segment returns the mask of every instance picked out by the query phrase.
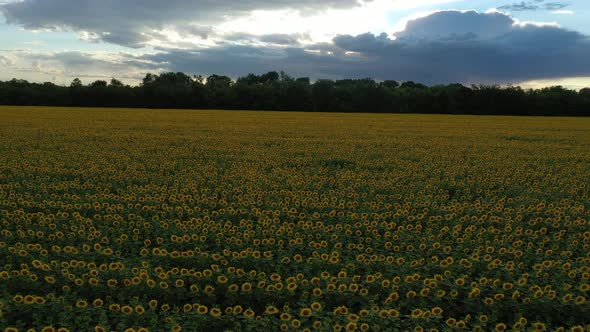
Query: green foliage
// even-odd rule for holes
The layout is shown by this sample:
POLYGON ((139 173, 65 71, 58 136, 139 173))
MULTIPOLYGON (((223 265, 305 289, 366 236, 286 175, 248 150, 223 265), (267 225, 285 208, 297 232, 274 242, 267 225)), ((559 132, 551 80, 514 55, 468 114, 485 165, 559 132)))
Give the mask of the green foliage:
POLYGON ((29 105, 156 108, 268 110, 360 113, 417 113, 576 116, 590 116, 590 89, 583 89, 578 92, 557 86, 534 90, 526 90, 512 86, 504 87, 483 85, 467 87, 460 84, 428 86, 410 81, 399 83, 393 80, 379 82, 369 79, 318 80, 312 83, 308 77, 294 78, 283 72, 272 71, 261 75, 251 73, 234 81, 229 77, 221 75, 199 76, 190 76, 180 72, 168 72, 157 75, 148 73, 139 86, 127 86, 114 78, 109 82, 98 80, 85 87, 78 78, 67 87, 47 83, 39 84, 15 79, 5 82, 0 81, 0 105, 29 105))

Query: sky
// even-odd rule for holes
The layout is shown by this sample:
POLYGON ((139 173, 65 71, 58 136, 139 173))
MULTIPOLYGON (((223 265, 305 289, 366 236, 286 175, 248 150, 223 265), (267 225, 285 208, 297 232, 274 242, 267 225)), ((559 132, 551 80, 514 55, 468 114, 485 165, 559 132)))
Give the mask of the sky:
POLYGON ((415 81, 430 85, 451 83, 517 85, 534 88, 555 85, 576 89, 590 86, 590 19, 590 1, 582 0, 243 0, 0 0, 0 81, 14 78, 68 85, 75 76, 85 83, 114 77, 130 84, 138 84, 147 72, 179 71, 199 75, 221 74, 235 78, 251 73, 261 74, 271 70, 284 71, 292 76, 316 79, 369 78, 380 80, 415 81))

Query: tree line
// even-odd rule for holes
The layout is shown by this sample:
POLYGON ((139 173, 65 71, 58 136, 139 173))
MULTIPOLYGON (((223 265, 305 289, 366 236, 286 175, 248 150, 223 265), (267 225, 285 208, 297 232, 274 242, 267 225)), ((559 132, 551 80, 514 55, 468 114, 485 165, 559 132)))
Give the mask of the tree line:
POLYGON ((313 82, 307 77, 294 78, 282 72, 272 71, 261 75, 249 74, 234 81, 229 77, 220 75, 192 76, 179 72, 170 72, 157 74, 147 74, 138 86, 126 85, 114 78, 109 81, 97 80, 85 86, 77 77, 68 87, 49 83, 32 83, 25 80, 15 79, 0 82, 0 105, 12 105, 157 108, 269 110, 323 112, 421 113, 571 116, 590 116, 590 87, 577 91, 555 86, 538 89, 523 89, 517 86, 475 85, 468 87, 461 84, 455 84, 428 86, 410 81, 400 82, 389 80, 378 82, 372 79, 317 80, 313 82))

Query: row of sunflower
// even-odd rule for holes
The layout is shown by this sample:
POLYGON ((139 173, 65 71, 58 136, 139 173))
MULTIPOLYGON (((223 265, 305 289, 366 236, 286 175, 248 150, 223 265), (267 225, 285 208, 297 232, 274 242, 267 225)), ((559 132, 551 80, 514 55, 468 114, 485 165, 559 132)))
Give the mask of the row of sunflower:
POLYGON ((590 331, 590 231, 588 225, 590 214, 590 153, 585 120, 561 119, 534 119, 516 125, 513 119, 430 116, 244 113, 129 110, 0 109, 0 119, 11 127, 0 127, 0 295, 0 327, 8 331, 270 331, 315 330, 324 331, 537 330, 590 331))

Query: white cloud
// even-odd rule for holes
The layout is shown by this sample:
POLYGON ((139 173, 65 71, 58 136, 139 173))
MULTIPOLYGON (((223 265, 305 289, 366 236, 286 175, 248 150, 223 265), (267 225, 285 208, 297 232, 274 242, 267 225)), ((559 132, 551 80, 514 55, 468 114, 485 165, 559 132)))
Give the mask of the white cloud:
POLYGON ((91 53, 83 52, 41 52, 29 50, 0 50, 0 65, 5 66, 6 70, 0 72, 0 80, 8 80, 14 78, 25 79, 35 81, 54 81, 58 78, 57 84, 67 83, 77 76, 87 83, 99 79, 110 79, 113 75, 125 82, 136 83, 149 71, 157 72, 166 69, 161 65, 157 65, 128 53, 95 52, 91 53))
POLYGON ((517 83, 524 88, 528 88, 537 89, 549 86, 561 85, 562 86, 569 89, 579 90, 585 88, 590 88, 590 76, 585 77, 572 77, 556 78, 548 79, 530 80, 517 83))
POLYGON ((10 69, 14 64, 14 63, 13 59, 12 59, 7 56, 0 55, 0 65, 2 65, 5 69, 10 69))
POLYGON ((36 40, 23 41, 22 44, 28 46, 36 47, 45 45, 45 41, 36 39, 36 40))
POLYGON ((328 41, 336 34, 356 34, 369 31, 378 32, 387 30, 389 24, 387 16, 388 12, 412 9, 460 1, 455 0, 242 0, 238 2, 231 0, 171 0, 167 1, 153 0, 127 0, 116 3, 91 0, 24 0, 0 6, 0 11, 6 18, 7 22, 20 25, 28 29, 44 30, 51 29, 71 30, 82 34, 82 38, 89 41, 102 41, 132 47, 158 46, 162 47, 182 44, 186 46, 192 43, 203 47, 204 40, 211 39, 217 42, 224 42, 223 35, 239 32, 257 35, 278 34, 308 34, 313 42, 328 41))
POLYGON ((541 27, 560 27, 560 24, 557 22, 548 22, 528 21, 521 21, 517 19, 516 18, 514 24, 515 26, 524 27, 528 26, 541 27))
POLYGON ((551 13, 561 15, 573 15, 576 13, 572 10, 556 10, 551 12, 551 13))
POLYGON ((397 0, 376 0, 367 2, 354 9, 329 9, 312 14, 291 10, 268 11, 262 10, 253 12, 249 15, 220 24, 216 28, 220 34, 242 31, 254 34, 263 34, 276 33, 287 34, 304 33, 310 36, 309 43, 328 42, 337 34, 358 34, 366 32, 379 33, 390 29, 390 24, 387 17, 387 13, 397 11, 414 9, 429 5, 434 5, 454 2, 458 0, 417 0, 413 1, 397 0))

